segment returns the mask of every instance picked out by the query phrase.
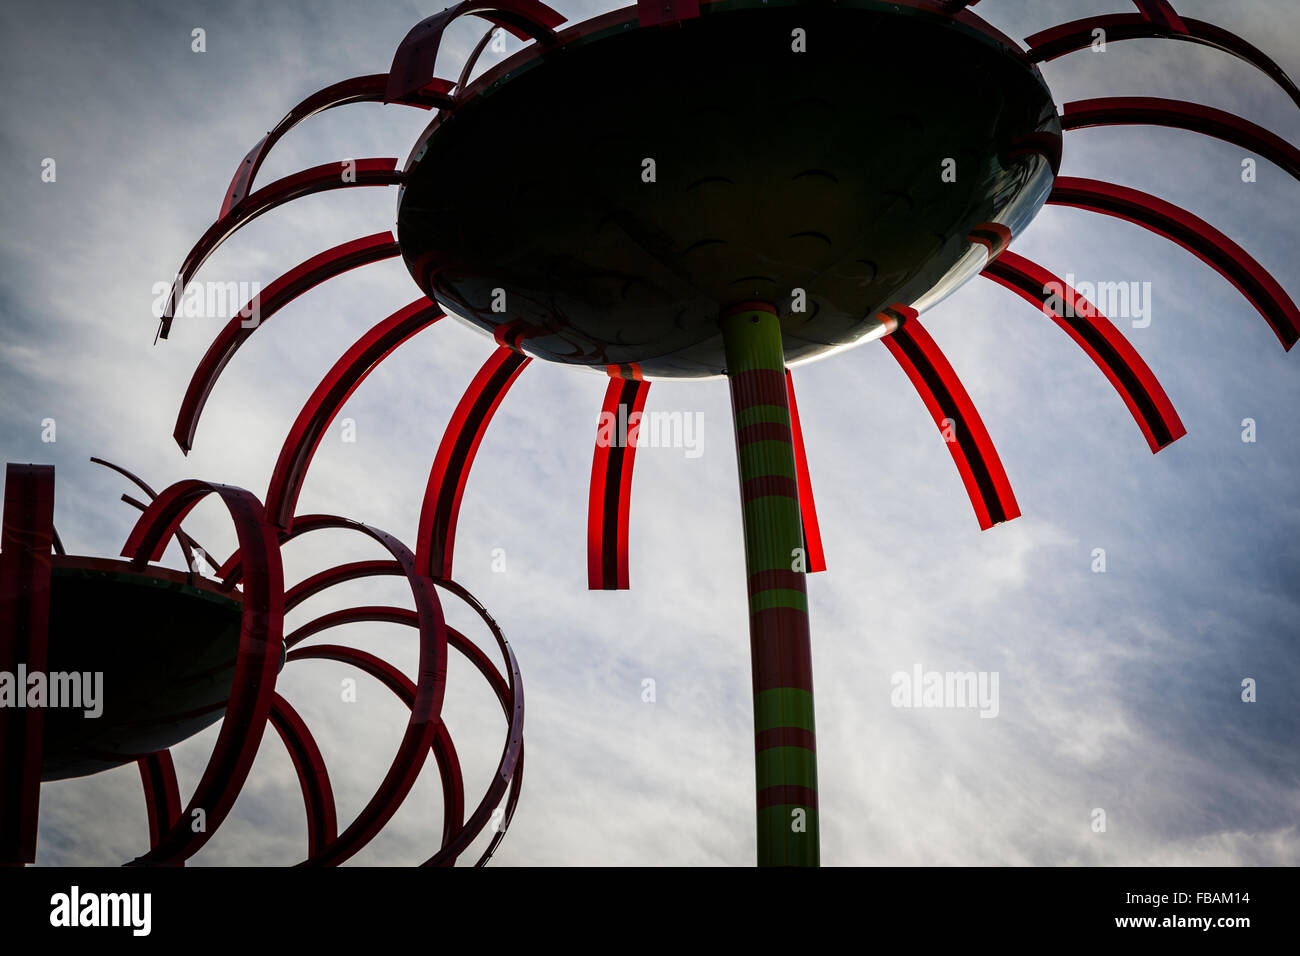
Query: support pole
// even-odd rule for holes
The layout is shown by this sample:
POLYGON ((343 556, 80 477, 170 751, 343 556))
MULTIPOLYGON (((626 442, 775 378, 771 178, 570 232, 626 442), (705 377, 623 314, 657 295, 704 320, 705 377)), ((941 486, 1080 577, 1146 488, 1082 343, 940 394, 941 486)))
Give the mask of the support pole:
POLYGON ((6 470, 2 527, 0 531, 0 670, 13 675, 15 700, 0 703, 0 866, 19 866, 35 862, 44 738, 44 706, 24 706, 28 688, 18 684, 20 674, 45 674, 47 668, 48 634, 54 499, 54 470, 52 466, 9 464, 6 470))
POLYGON ((773 305, 749 302, 725 311, 721 322, 732 401, 742 505, 750 615, 750 631, 754 709, 758 865, 817 866, 820 860, 810 636, 805 581, 806 562, 780 324, 773 305))

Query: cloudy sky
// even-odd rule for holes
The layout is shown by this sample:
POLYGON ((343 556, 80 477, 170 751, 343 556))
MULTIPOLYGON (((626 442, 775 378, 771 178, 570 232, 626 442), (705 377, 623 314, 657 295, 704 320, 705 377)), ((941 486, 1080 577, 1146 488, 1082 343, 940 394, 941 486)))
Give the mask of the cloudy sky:
MULTIPOLYGON (((1014 251, 1080 280, 1151 282, 1152 324, 1141 330, 1117 320, 1166 387, 1190 434, 1156 457, 1097 367, 1052 323, 1005 289, 979 278, 925 316, 995 438, 1024 517, 980 533, 951 457, 901 370, 878 343, 802 368, 795 376, 830 570, 810 578, 824 862, 831 864, 1299 864, 1300 511, 1294 489, 1300 466, 1300 369, 1237 290, 1190 255, 1135 226, 1073 209, 1047 208, 1015 244, 1014 251), (891 707, 891 674, 923 669, 999 673, 1000 714, 891 707), (1242 679, 1257 680, 1257 703, 1241 702, 1242 679), (1095 548, 1106 549, 1107 572, 1092 572, 1095 548), (1256 421, 1257 442, 1242 442, 1245 418, 1256 421), (1106 810, 1106 832, 1092 830, 1094 808, 1106 810)), ((411 3, 8 2, 1 13, 0 458, 57 466, 56 525, 72 553, 116 555, 136 514, 116 499, 130 487, 87 459, 98 454, 131 467, 157 487, 196 476, 264 491, 284 433, 323 373, 359 334, 418 294, 399 259, 356 270, 296 300, 241 351, 218 384, 187 461, 169 437, 179 399, 220 318, 183 320, 155 347, 151 295, 217 214, 229 177, 248 148, 303 95, 347 76, 384 71, 407 29, 437 7, 411 3), (206 30, 206 53, 191 51, 192 29, 206 30), (56 160, 57 181, 42 182, 43 159, 56 160), (53 418, 57 441, 42 442, 42 420, 53 418)), ((603 378, 534 361, 505 400, 475 462, 458 528, 457 575, 492 611, 518 651, 527 695, 527 772, 521 803, 497 864, 749 864, 754 857, 750 688, 742 540, 726 383, 655 383, 648 409, 703 413, 703 455, 646 448, 637 457, 631 532, 631 592, 586 591, 585 526, 588 479, 603 378), (642 702, 644 679, 656 681, 656 701, 642 702)), ((449 319, 413 338, 361 387, 342 414, 356 420, 355 444, 330 433, 318 452, 299 507, 357 517, 412 542, 429 465, 453 407, 493 344, 449 319)), ((1241 182, 1241 149, 1182 131, 1130 128, 1067 133, 1064 172, 1146 189, 1215 223, 1300 297, 1300 184, 1261 159, 1257 183, 1241 182)), ((1044 66, 1058 103, 1104 95, 1165 95, 1230 110, 1297 142, 1300 112, 1263 74, 1223 53, 1174 41, 1129 41, 1044 66)), ((395 752, 406 714, 392 694, 363 678, 357 703, 340 700, 343 665, 303 661, 285 669, 279 685, 314 730, 332 774, 342 824, 363 807, 395 752)), ((305 198, 249 225, 209 260, 200 279, 267 282, 320 250, 395 225, 395 189, 364 189, 305 198)), ((139 776, 130 768, 43 788, 39 862, 117 864, 148 848, 139 776)), ((270 735, 230 819, 195 864, 290 864, 306 853, 298 782, 277 737, 270 735)), ((429 114, 401 107, 358 104, 315 117, 281 141, 258 181, 345 157, 406 156, 429 114)), ((493 771, 505 723, 473 669, 453 659, 446 712, 474 802, 493 771)), ((1236 30, 1300 77, 1300 7, 1288 0, 1178 0, 1179 12, 1236 30)), ((417 863, 436 848, 442 809, 432 761, 402 811, 356 864, 417 863)), ((1076 16, 1133 9, 1125 0, 984 0, 978 12, 1017 39, 1076 16)), ((381 556, 360 537, 330 531, 286 547, 290 582, 335 562, 381 556)), ((294 610, 289 628, 346 604, 408 603, 398 580, 345 585, 294 610)), ((329 634, 414 668, 413 631, 377 624, 329 634)), ((220 505, 205 502, 186 527, 223 558, 235 540, 220 505)), ((176 749, 183 796, 196 784, 215 735, 211 730, 176 749)), ((482 27, 474 20, 451 31, 439 72, 453 76, 482 27)), ((449 620, 486 643, 471 613, 447 600, 449 620)), ((613 5, 557 2, 575 20, 613 5)), ((124 620, 103 639, 128 639, 124 620)))

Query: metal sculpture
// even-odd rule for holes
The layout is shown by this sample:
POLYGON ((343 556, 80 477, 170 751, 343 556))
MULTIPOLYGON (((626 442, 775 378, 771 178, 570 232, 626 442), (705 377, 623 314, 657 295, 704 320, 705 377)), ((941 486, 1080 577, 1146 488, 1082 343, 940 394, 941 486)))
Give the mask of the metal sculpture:
POLYGON ((109 692, 98 715, 36 707, 0 706, 0 864, 34 863, 41 781, 83 776, 135 761, 141 774, 149 820, 150 848, 132 864, 181 866, 210 840, 227 816, 246 780, 268 725, 276 730, 294 763, 306 810, 308 843, 304 866, 338 865, 356 854, 397 813, 431 752, 444 788, 441 842, 425 865, 453 865, 502 806, 493 837, 476 862, 484 865, 503 838, 517 803, 523 772, 523 690, 515 654, 494 620, 471 594, 451 580, 436 581, 416 569, 414 554, 393 536, 361 523, 330 515, 298 515, 291 532, 279 526, 255 495, 241 488, 193 480, 177 482, 159 494, 125 468, 93 458, 132 481, 150 500, 122 499, 142 512, 117 560, 67 555, 53 527, 54 471, 50 466, 7 466, 0 562, 0 669, 9 674, 100 674, 109 692), (287 664, 306 659, 335 660, 355 667, 385 684, 411 710, 405 733, 382 783, 355 819, 340 831, 329 774, 308 725, 276 690, 277 673, 287 664), (466 820, 464 785, 456 750, 442 717, 448 647, 464 655, 487 680, 505 714, 508 735, 493 780, 466 820), (285 590, 279 547, 294 537, 321 529, 350 529, 386 548, 392 560, 356 562, 328 568, 285 590), (378 575, 404 576, 411 588, 416 608, 354 607, 320 616, 286 636, 283 616, 306 599, 342 582, 378 575), (413 682, 389 662, 355 648, 333 644, 300 646, 308 638, 342 625, 377 619, 415 627, 419 646, 418 679, 413 682), (215 495, 226 505, 238 536, 238 551, 217 568, 214 581, 199 575, 193 539, 180 528, 185 515, 207 495, 215 495), (222 723, 211 755, 188 803, 182 806, 170 748, 220 719, 222 723), (486 624, 504 661, 504 675, 480 648, 444 621, 439 588, 466 603, 486 624), (105 643, 93 621, 106 618, 132 621, 130 640, 105 643), (184 573, 156 566, 169 540, 176 539, 191 566, 184 573))
MULTIPOLYGON (((1050 316, 1107 376, 1155 453, 1186 433, 1171 402, 1141 357, 1112 323, 1041 266, 1006 250, 1045 204, 1069 205, 1126 219, 1185 247, 1236 285, 1290 350, 1300 335, 1300 312, 1285 290, 1242 247, 1185 210, 1134 189, 1059 175, 1064 131, 1109 124, 1156 124, 1212 135, 1253 150, 1300 179, 1300 151, 1267 131, 1222 111, 1178 101, 1124 98, 1069 103, 1061 113, 1036 64, 1090 46, 1101 29, 1110 41, 1153 36, 1201 43, 1229 52, 1265 72, 1300 105, 1300 89, 1261 51, 1222 28, 1178 15, 1167 0, 1134 0, 1138 12, 1078 20, 1031 36, 1025 49, 972 13, 966 0, 846 0, 833 4, 787 0, 649 0, 572 25, 538 0, 462 0, 415 26, 398 48, 389 72, 345 80, 304 99, 248 154, 235 173, 216 222, 186 258, 158 332, 166 339, 184 286, 219 243, 250 219, 302 194, 347 186, 400 185, 398 229, 338 246, 276 280, 261 301, 263 321, 300 292, 346 269, 400 254, 424 297, 370 330, 336 365, 304 408, 279 458, 268 494, 268 520, 288 530, 298 487, 321 430, 356 383, 407 337, 446 310, 491 335, 497 346, 468 388, 438 448, 423 503, 414 560, 415 572, 439 581, 451 575, 457 515, 477 446, 510 385, 533 357, 597 370, 611 377, 603 408, 619 425, 597 442, 589 490, 588 586, 627 589, 629 503, 636 442, 627 422, 644 408, 653 377, 728 377, 731 387, 745 533, 753 668, 759 863, 814 864, 819 860, 811 659, 804 574, 825 567, 790 367, 879 337, 917 390, 948 444, 982 530, 1019 516, 1019 508, 990 436, 963 385, 918 316, 978 273, 1007 287, 1050 316), (253 191, 257 169, 283 133, 316 112, 349 103, 381 102, 438 110, 399 173, 391 159, 365 160, 345 179, 320 166, 253 191), (453 81, 435 76, 443 30, 465 15, 491 24, 453 81), (476 78, 475 62, 498 27, 529 43, 476 78), (779 69, 753 69, 755 51, 782 59, 779 69), (875 59, 867 70, 858 56, 869 37, 875 59), (940 177, 949 161, 961 176, 940 177)), ((253 330, 234 317, 200 362, 177 419, 175 439, 188 452, 215 380, 253 330)))

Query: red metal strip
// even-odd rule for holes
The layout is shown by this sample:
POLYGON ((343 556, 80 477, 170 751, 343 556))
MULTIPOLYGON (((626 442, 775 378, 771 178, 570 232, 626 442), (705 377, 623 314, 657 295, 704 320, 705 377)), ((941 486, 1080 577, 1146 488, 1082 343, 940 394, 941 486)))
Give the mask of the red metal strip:
MULTIPOLYGON (((355 853, 378 832, 405 798, 405 793, 393 799, 400 790, 386 786, 395 771, 390 767, 389 775, 366 809, 373 813, 366 821, 359 816, 350 829, 359 831, 349 845, 336 841, 306 861, 312 864, 335 865, 355 853)), ((287 636, 285 643, 289 648, 313 634, 335 626, 362 621, 386 621, 420 627, 420 617, 415 611, 401 608, 367 608, 346 609, 316 620, 287 636)), ((295 604, 326 587, 347 580, 382 574, 405 574, 402 563, 395 561, 364 561, 328 569, 303 582, 286 596, 286 604, 295 604)), ((463 796, 456 797, 460 770, 449 736, 439 720, 432 748, 438 761, 448 801, 445 805, 444 835, 450 831, 452 814, 458 821, 463 811, 463 796)), ((371 534, 383 534, 356 522, 330 515, 306 515, 295 520, 292 532, 281 531, 278 536, 282 543, 313 530, 351 528, 371 534)), ((240 578, 240 555, 237 551, 222 568, 229 584, 240 578)), ((314 648, 291 651, 288 660, 319 656, 314 648)))
MULTIPOLYGON (((285 638, 288 647, 327 627, 358 620, 388 620, 414 624, 420 631, 419 677, 412 714, 402 741, 386 776, 372 798, 344 832, 307 861, 313 865, 338 865, 356 853, 378 833, 400 806, 420 770, 426 752, 440 732, 446 677, 447 629, 434 584, 428 576, 416 573, 415 556, 394 536, 368 525, 331 515, 305 515, 294 521, 292 531, 278 530, 277 539, 281 544, 308 532, 330 528, 357 530, 378 542, 389 552, 412 589, 417 611, 395 608, 361 608, 328 615, 328 623, 319 619, 285 638), (384 611, 386 616, 368 617, 370 611, 384 611), (361 616, 346 617, 349 612, 363 612, 361 616)), ((221 569, 229 587, 242 575, 242 551, 237 551, 221 569)), ((374 562, 365 573, 389 573, 387 562, 374 562)), ((337 581, 347 579, 341 568, 333 570, 337 581)), ((310 656, 296 651, 287 657, 310 656)), ((449 736, 444 745, 451 748, 449 736)))
POLYGON ((391 575, 400 576, 404 573, 399 563, 389 560, 366 560, 332 567, 311 576, 289 590, 285 598, 285 609, 287 613, 308 598, 330 587, 343 582, 376 575, 391 575))
POLYGON ((1006 249, 1013 239, 1011 231, 1005 226, 999 223, 987 222, 976 226, 967 237, 969 241, 984 246, 988 252, 988 257, 990 261, 997 259, 1006 249))
POLYGON ((766 590, 775 589, 798 590, 806 585, 805 572, 781 569, 772 569, 764 571, 756 572, 747 578, 747 594, 751 599, 756 594, 766 590))
POLYGON ((227 816, 249 772, 268 720, 281 655, 283 624, 283 572, 274 527, 265 520, 263 504, 252 493, 237 487, 188 479, 166 488, 139 518, 121 553, 137 568, 161 557, 167 543, 189 511, 207 495, 215 493, 226 507, 235 526, 245 567, 240 641, 229 703, 206 768, 182 817, 162 834, 151 850, 133 863, 153 865, 174 863, 188 858, 206 843, 227 816), (195 829, 196 811, 202 811, 205 827, 195 829))
POLYGON ((1144 192, 1110 183, 1070 177, 1057 178, 1047 203, 1075 207, 1116 217, 1143 227, 1178 244, 1213 268, 1234 285, 1264 317, 1287 351, 1300 339, 1300 309, 1270 273, 1236 243, 1201 219, 1181 208, 1144 192))
MULTIPOLYGON (((223 219, 248 196, 253 180, 273 146, 291 129, 313 115, 332 108, 355 103, 383 101, 388 81, 388 73, 352 77, 315 92, 296 105, 269 133, 252 148, 238 168, 226 193, 218 218, 223 219)), ((436 80, 411 97, 394 102, 423 109, 450 105, 450 84, 436 80)))
POLYGON ((1174 10, 1168 0, 1134 0, 1135 5, 1147 19, 1167 29, 1179 34, 1188 34, 1188 29, 1180 17, 1174 10))
MULTIPOLYGON (((424 865, 450 865, 477 835, 489 820, 507 786, 510 790, 502 824, 476 865, 484 865, 503 837, 516 806, 522 782, 523 752, 523 701, 522 680, 514 653, 494 619, 470 593, 452 580, 436 582, 438 586, 447 589, 471 606, 488 627, 505 657, 510 677, 508 686, 478 648, 453 629, 448 628, 448 643, 466 655, 489 681, 506 711, 509 722, 509 736, 493 783, 470 819, 453 839, 424 865)), ((367 620, 378 620, 418 627, 418 616, 412 610, 384 607, 347 608, 312 622, 314 634, 330 627, 367 620)), ((372 575, 394 573, 395 562, 373 561, 338 566, 323 572, 300 585, 301 590, 313 593, 330 584, 372 575)), ((307 515, 296 520, 292 533, 280 532, 280 542, 318 528, 353 527, 355 522, 327 515, 307 515)), ((238 551, 222 569, 236 580, 240 571, 238 551)), ((294 643, 307 637, 300 630, 285 643, 294 643)), ((292 652, 289 659, 308 655, 305 649, 292 652)))
POLYGON ((324 377, 303 407, 285 439, 270 480, 266 498, 268 515, 280 528, 290 527, 303 481, 324 431, 356 389, 372 370, 405 341, 443 317, 443 313, 424 296, 376 325, 349 348, 324 377))
POLYGON ((1114 14, 1076 20, 1042 31, 1027 38, 1028 56, 1032 62, 1044 62, 1076 51, 1091 48, 1100 29, 1107 43, 1129 39, 1164 38, 1183 40, 1209 46, 1231 54, 1251 64, 1269 76, 1300 107, 1300 89, 1277 63, 1243 38, 1214 24, 1190 18, 1180 18, 1186 32, 1181 32, 1160 22, 1149 19, 1143 14, 1114 14))
POLYGON ((218 377, 239 348, 256 330, 283 307, 305 292, 338 275, 357 267, 399 255, 400 249, 391 232, 383 232, 344 243, 307 260, 277 279, 242 310, 244 315, 257 315, 255 323, 238 314, 232 317, 208 349, 195 372, 182 402, 173 435, 184 453, 192 448, 199 418, 218 377))
MULTIPOLYGON (((0 530, 0 669, 16 676, 20 667, 31 672, 47 671, 55 477, 53 466, 9 463, 6 468, 3 520, 0 530)), ((44 743, 45 707, 4 706, 0 708, 0 824, 0 866, 35 863, 44 743)), ((27 686, 14 688, 17 694, 27 695, 27 686)))
MULTIPOLYGON (((512 776, 517 776, 522 762, 522 721, 517 726, 512 721, 507 728, 507 738, 502 757, 491 783, 468 821, 453 835, 444 834, 444 841, 438 852, 422 865, 427 866, 450 866, 478 835, 489 821, 492 813, 512 776)), ((454 628, 449 628, 449 635, 453 645, 465 655, 483 674, 496 694, 509 722, 513 712, 512 691, 483 652, 454 628)), ((476 865, 482 865, 503 836, 505 827, 501 826, 490 845, 476 865)), ((519 712, 522 718, 522 699, 519 712)))
POLYGON ((345 608, 324 614, 302 625, 285 636, 285 647, 292 649, 307 639, 332 628, 361 622, 406 624, 415 622, 414 612, 400 607, 385 605, 368 605, 345 608))
POLYGON ((465 94, 472 72, 482 53, 494 36, 498 28, 494 23, 484 33, 465 61, 463 65, 454 88, 454 102, 459 102, 465 94))
POLYGON ((285 177, 266 186, 249 196, 210 227, 188 253, 175 279, 161 318, 160 337, 166 340, 185 290, 204 263, 224 241, 245 225, 263 214, 298 198, 331 190, 356 187, 401 185, 405 174, 396 170, 397 158, 369 158, 324 164, 285 177))
POLYGON ((280 695, 276 694, 273 699, 270 720, 284 743, 294 764, 302 792, 307 819, 308 837, 308 857, 314 857, 337 837, 337 818, 332 789, 324 759, 308 728, 296 710, 280 695))
MULTIPOLYGON (((475 867, 483 867, 489 861, 508 830, 517 805, 522 785, 524 765, 524 751, 521 741, 516 762, 510 778, 509 791, 502 818, 489 845, 476 863, 475 867)), ((494 808, 488 806, 489 816, 494 808)), ((431 862, 424 865, 438 865, 431 862)))
MULTIPOLYGON (((156 847, 164 833, 176 824, 181 815, 182 807, 177 779, 170 751, 164 750, 141 757, 137 761, 145 796, 151 847, 156 847)), ((183 861, 177 865, 183 866, 183 861)))
MULTIPOLYGON (((480 670, 494 690, 509 720, 509 737, 493 783, 468 822, 449 841, 445 830, 443 847, 425 865, 450 865, 477 835, 488 821, 513 774, 520 773, 523 758, 522 727, 523 713, 522 686, 514 656, 495 623, 486 617, 506 656, 511 672, 511 682, 508 686, 482 651, 455 629, 448 627, 448 644, 462 653, 480 670)), ((418 626, 416 613, 405 608, 372 606, 347 608, 321 617, 309 625, 313 633, 348 624, 377 621, 418 626)), ((311 658, 340 659, 333 644, 316 647, 298 648, 290 652, 288 660, 311 658)), ((392 680, 371 671, 404 699, 403 678, 392 680)), ((492 844, 478 863, 484 863, 505 831, 502 826, 492 844)), ((440 586, 448 586, 453 582, 438 582, 440 586)), ((348 662, 358 663, 350 657, 348 662)))
MULTIPOLYGON (((474 812, 452 840, 444 842, 442 848, 425 862, 425 866, 450 866, 488 823, 508 784, 510 791, 502 820, 489 846, 477 861, 476 866, 484 866, 504 836, 514 813, 522 783, 524 753, 523 734, 524 703, 522 681, 516 657, 499 626, 477 599, 455 581, 438 581, 438 586, 447 589, 471 606, 488 627, 503 654, 509 674, 508 684, 478 647, 453 628, 448 628, 449 644, 465 655, 480 671, 492 687, 508 718, 507 738, 497 770, 488 789, 474 812)), ((404 623, 414 626, 414 616, 406 610, 404 623)))
POLYGON ((812 489, 810 473, 802 434, 791 371, 787 368, 785 374, 792 435, 794 447, 798 489, 806 552, 806 569, 808 573, 826 571, 824 552, 812 489))
MULTIPOLYGON (((215 559, 204 549, 196 544, 192 538, 178 527, 176 540, 186 560, 187 573, 191 579, 196 572, 193 550, 196 546, 203 553, 210 566, 217 570, 219 566, 215 559)), ((108 468, 127 478, 139 488, 152 500, 158 496, 149 484, 128 470, 114 463, 92 456, 90 461, 108 468)), ((143 511, 148 507, 123 494, 122 499, 143 511)))
POLYGON ((1020 136, 1010 142, 1000 158, 1005 166, 1010 166, 1024 158, 1033 155, 1040 155, 1046 160, 1054 175, 1058 175, 1062 164, 1063 146, 1063 137, 1057 132, 1038 131, 1020 136))
POLYGON ((503 656, 508 673, 508 688, 482 656, 470 656, 496 691, 508 719, 507 736, 498 768, 486 793, 458 836, 449 844, 424 863, 427 867, 445 865, 464 849, 489 821, 509 783, 510 790, 503 818, 489 846, 475 864, 483 867, 501 841, 512 818, 522 783, 524 752, 523 734, 524 702, 522 679, 514 652, 497 623, 475 597, 455 581, 440 581, 438 585, 453 593, 472 608, 489 629, 503 656))
MULTIPOLYGON (((488 627, 504 657, 508 671, 509 683, 504 680, 480 649, 453 628, 448 628, 448 644, 461 652, 480 670, 495 692, 508 720, 507 739, 496 773, 478 806, 456 836, 422 865, 429 866, 450 866, 487 824, 508 786, 509 792, 502 820, 490 844, 474 865, 484 866, 508 830, 521 789, 524 755, 523 732, 524 704, 522 681, 516 657, 499 626, 477 599, 453 580, 437 581, 438 586, 450 591, 471 606, 488 627)), ((347 621, 340 615, 331 625, 371 619, 372 612, 382 612, 386 621, 416 626, 414 612, 398 608, 356 608, 348 609, 356 615, 347 621)), ((309 649, 294 650, 289 657, 307 656, 309 649)))
POLYGON ((1125 403, 1154 454, 1187 433, 1170 400, 1154 374, 1121 332, 1094 306, 1057 277, 1037 264, 1010 252, 1005 252, 998 260, 989 263, 982 274, 1021 296, 1047 314, 1088 354, 1105 375, 1125 403))
POLYGON ((1279 166, 1296 179, 1300 179, 1300 150, 1272 132, 1231 113, 1201 105, 1177 100, 1148 97, 1107 97, 1069 103, 1064 108, 1061 119, 1063 129, 1070 130, 1101 126, 1128 125, 1155 125, 1187 130, 1215 137, 1258 154, 1279 166))
MULTIPOLYGON (((196 549, 203 553, 205 559, 210 567, 215 571, 219 571, 220 565, 218 561, 186 533, 178 528, 177 535, 178 542, 185 542, 182 548, 187 546, 192 549, 196 549)), ((141 512, 147 511, 148 505, 128 494, 123 493, 120 497, 121 501, 141 512)), ((193 584, 197 579, 192 556, 186 558, 190 563, 185 574, 188 583, 193 584)))
MULTIPOLYGON (((761 475, 744 480, 741 485, 741 501, 744 506, 756 499, 775 495, 796 500, 799 498, 799 484, 796 479, 774 475, 761 475)), ((785 426, 773 425, 783 431, 789 436, 789 430, 785 426)), ((806 542, 806 531, 803 536, 806 542)))
POLYGON ((801 786, 791 785, 778 785, 759 790, 756 795, 756 804, 759 811, 770 807, 786 805, 796 805, 816 810, 818 805, 818 792, 813 789, 801 786))
MULTIPOLYGON (((522 739, 524 708, 522 681, 516 657, 498 624, 475 597, 453 580, 436 582, 469 605, 486 624, 503 655, 509 674, 509 682, 503 679, 482 651, 455 629, 448 627, 448 644, 464 654, 483 675, 495 692, 508 720, 508 737, 493 781, 480 803, 458 834, 423 865, 451 865, 489 821, 508 785, 509 794, 501 823, 488 847, 475 864, 480 867, 487 862, 505 834, 517 803, 522 783, 524 748, 522 739)), ((418 618, 414 611, 398 608, 350 608, 318 620, 315 634, 330 627, 367 620, 378 620, 418 627, 418 618)), ((402 572, 396 562, 372 561, 338 566, 322 572, 308 581, 320 582, 315 590, 348 580, 369 576, 402 572)), ((332 526, 321 522, 328 516, 307 516, 320 527, 332 526)), ((308 582, 299 586, 306 592, 308 582)), ((294 528, 303 527, 301 520, 294 528)))
MULTIPOLYGON (((447 844, 462 827, 463 809, 463 779, 458 758, 448 730, 439 718, 423 728, 428 739, 414 756, 413 765, 399 768, 396 758, 385 779, 367 806, 339 840, 334 841, 303 862, 307 866, 334 866, 346 860, 372 839, 402 804, 422 766, 427 752, 434 751, 444 790, 444 820, 443 843, 447 844), (348 837, 356 829, 358 837, 348 837)), ((287 661, 310 659, 331 660, 352 665, 379 680, 412 710, 411 721, 415 722, 420 688, 389 662, 358 649, 335 645, 322 645, 293 651, 288 656, 287 661)), ((399 749, 399 757, 406 748, 412 724, 408 724, 408 732, 399 749)), ((407 612, 414 619, 414 612, 407 612)))
POLYGON ((816 752, 816 733, 800 727, 783 726, 771 728, 755 733, 755 753, 777 747, 797 747, 816 752))
POLYGON ((437 54, 444 31, 458 17, 471 15, 486 19, 504 28, 522 41, 532 38, 546 44, 554 40, 554 28, 565 22, 565 17, 537 0, 462 0, 449 8, 427 18, 411 29, 399 45, 390 68, 385 97, 385 102, 400 102, 427 84, 436 69, 437 54))
POLYGON ((958 468, 982 530, 1019 516, 1020 512, 998 454, 974 406, 955 372, 940 349, 917 319, 913 318, 882 340, 907 374, 940 430, 958 468), (948 423, 950 419, 952 440, 948 440, 948 423))
MULTIPOLYGON (((379 542, 400 566, 411 587, 416 609, 414 614, 419 637, 418 681, 411 694, 411 716, 401 743, 386 775, 371 799, 344 832, 307 860, 311 865, 338 865, 352 856, 374 837, 391 818, 405 798, 419 773, 426 754, 442 730, 441 714, 445 693, 448 642, 446 623, 434 583, 428 576, 417 572, 415 555, 395 537, 372 527, 352 521, 349 526, 379 542)), ((300 630, 286 638, 286 646, 301 639, 300 630)))
POLYGON ((611 377, 603 406, 594 453, 589 494, 588 532, 588 562, 589 590, 625 590, 630 587, 628 554, 631 487, 638 425, 650 387, 647 381, 615 375, 611 377), (612 421, 613 430, 602 427, 612 421), (608 430, 608 442, 602 440, 608 430))
MULTIPOLYGON (((365 529, 365 526, 355 520, 327 514, 309 514, 296 517, 291 530, 278 529, 277 538, 280 545, 315 530, 332 529, 348 530, 365 529)), ((242 576, 242 554, 237 549, 222 565, 217 573, 221 580, 221 590, 228 590, 239 582, 242 576)))
POLYGON ((460 401, 445 431, 434 461, 422 503, 417 544, 417 567, 436 579, 450 579, 452 575, 453 553, 458 512, 476 452, 498 406, 521 371, 532 360, 521 353, 503 347, 497 349, 480 369, 460 401))
MULTIPOLYGON (((609 579, 604 572, 606 491, 608 481, 611 446, 616 442, 612 435, 609 445, 602 443, 600 436, 601 425, 598 421, 598 434, 594 452, 589 489, 589 499, 587 531, 588 590, 618 589, 617 572, 609 579)), ((624 387, 624 382, 611 376, 602 406, 601 419, 611 413, 617 415, 624 387)))

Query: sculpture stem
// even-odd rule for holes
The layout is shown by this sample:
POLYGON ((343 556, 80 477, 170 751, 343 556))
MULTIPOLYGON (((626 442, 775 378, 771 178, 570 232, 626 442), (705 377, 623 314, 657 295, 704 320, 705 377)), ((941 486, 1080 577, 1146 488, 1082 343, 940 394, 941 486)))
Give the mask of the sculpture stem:
POLYGON ((780 323, 775 309, 765 303, 745 303, 725 312, 721 322, 732 402, 742 506, 749 602, 754 711, 758 865, 817 866, 820 858, 810 637, 805 580, 805 555, 780 323))

